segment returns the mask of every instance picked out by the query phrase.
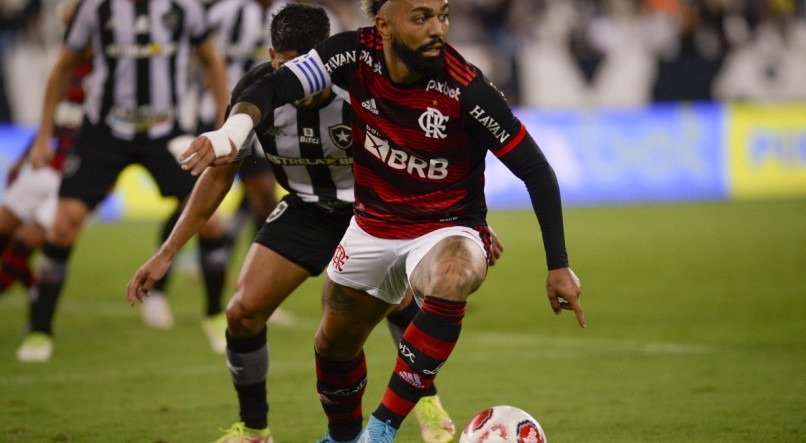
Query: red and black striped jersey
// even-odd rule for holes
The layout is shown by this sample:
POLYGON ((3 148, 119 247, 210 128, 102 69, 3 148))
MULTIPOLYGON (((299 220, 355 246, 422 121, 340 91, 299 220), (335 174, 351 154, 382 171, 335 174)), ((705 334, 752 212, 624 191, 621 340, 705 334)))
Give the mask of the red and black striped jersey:
MULTIPOLYGON (((520 122, 514 117, 502 96, 478 70, 448 45, 446 49, 443 66, 438 75, 407 85, 393 84, 386 70, 381 39, 375 28, 363 28, 355 32, 341 34, 319 46, 315 50, 332 83, 349 90, 351 102, 357 221, 362 228, 374 235, 386 238, 413 238, 442 227, 456 225, 474 226, 485 224, 484 170, 486 150, 498 151, 515 145, 522 130, 520 122)), ((292 71, 308 68, 303 63, 289 65, 292 71)))
POLYGON ((335 85, 347 90, 350 96, 356 219, 359 225, 372 235, 383 238, 413 238, 446 226, 478 226, 486 223, 487 208, 484 193, 484 174, 486 153, 491 150, 515 175, 524 180, 540 223, 550 269, 567 266, 559 189, 553 171, 539 148, 516 117, 503 96, 474 65, 468 62, 451 45, 445 45, 444 61, 439 72, 411 84, 398 84, 391 81, 385 61, 382 38, 375 28, 362 28, 356 31, 341 33, 324 40, 310 52, 287 63, 276 73, 262 77, 236 97, 232 102, 246 102, 257 106, 265 117, 276 107, 335 85))

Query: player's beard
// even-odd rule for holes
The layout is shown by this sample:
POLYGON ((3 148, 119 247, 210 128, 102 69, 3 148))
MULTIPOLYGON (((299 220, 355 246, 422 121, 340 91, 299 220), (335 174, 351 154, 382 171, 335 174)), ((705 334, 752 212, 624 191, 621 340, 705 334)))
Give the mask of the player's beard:
POLYGON ((444 43, 436 40, 415 49, 411 49, 398 40, 393 38, 392 41, 392 49, 399 59, 403 61, 406 66, 415 73, 425 77, 431 77, 437 75, 442 68, 444 58, 445 48, 444 43), (436 43, 443 43, 443 45, 438 55, 433 57, 427 57, 422 54, 436 43))

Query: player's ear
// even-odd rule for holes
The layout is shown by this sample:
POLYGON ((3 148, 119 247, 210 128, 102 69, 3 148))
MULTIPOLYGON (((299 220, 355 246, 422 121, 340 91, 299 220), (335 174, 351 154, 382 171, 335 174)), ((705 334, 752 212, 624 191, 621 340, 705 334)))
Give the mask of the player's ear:
POLYGON ((388 19, 387 14, 380 13, 375 16, 374 22, 376 27, 384 40, 388 40, 391 36, 391 24, 388 19))
POLYGON ((272 62, 274 61, 276 54, 273 48, 273 47, 269 46, 268 49, 269 60, 272 62))

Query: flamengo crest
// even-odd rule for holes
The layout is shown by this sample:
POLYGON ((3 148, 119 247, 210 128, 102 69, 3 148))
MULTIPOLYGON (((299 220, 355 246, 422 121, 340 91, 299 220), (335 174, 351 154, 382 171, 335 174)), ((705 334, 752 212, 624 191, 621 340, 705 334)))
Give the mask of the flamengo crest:
POLYGON ((429 107, 425 110, 427 111, 420 115, 418 121, 421 128, 425 133, 426 137, 433 138, 447 138, 446 129, 446 124, 449 119, 449 117, 441 113, 438 109, 429 107))

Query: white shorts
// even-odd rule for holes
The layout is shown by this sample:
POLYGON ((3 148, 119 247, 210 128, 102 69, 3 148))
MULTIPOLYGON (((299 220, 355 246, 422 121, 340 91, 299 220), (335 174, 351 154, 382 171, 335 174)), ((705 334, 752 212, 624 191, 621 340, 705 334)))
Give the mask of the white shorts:
MULTIPOLYGON (((428 251, 444 238, 452 236, 462 236, 473 240, 486 256, 484 244, 478 231, 467 227, 457 226, 438 229, 415 239, 385 239, 372 236, 360 228, 353 217, 327 269, 328 276, 335 283, 363 291, 390 304, 398 304, 402 299, 405 291, 409 285, 409 279, 413 271, 428 251)), ((422 304, 423 294, 415 294, 418 304, 422 304)))
POLYGON ((47 230, 52 226, 55 215, 58 199, 58 192, 61 178, 61 174, 50 167, 44 167, 37 169, 29 170, 20 175, 5 192, 2 203, 16 216, 25 223, 35 222, 47 230))

